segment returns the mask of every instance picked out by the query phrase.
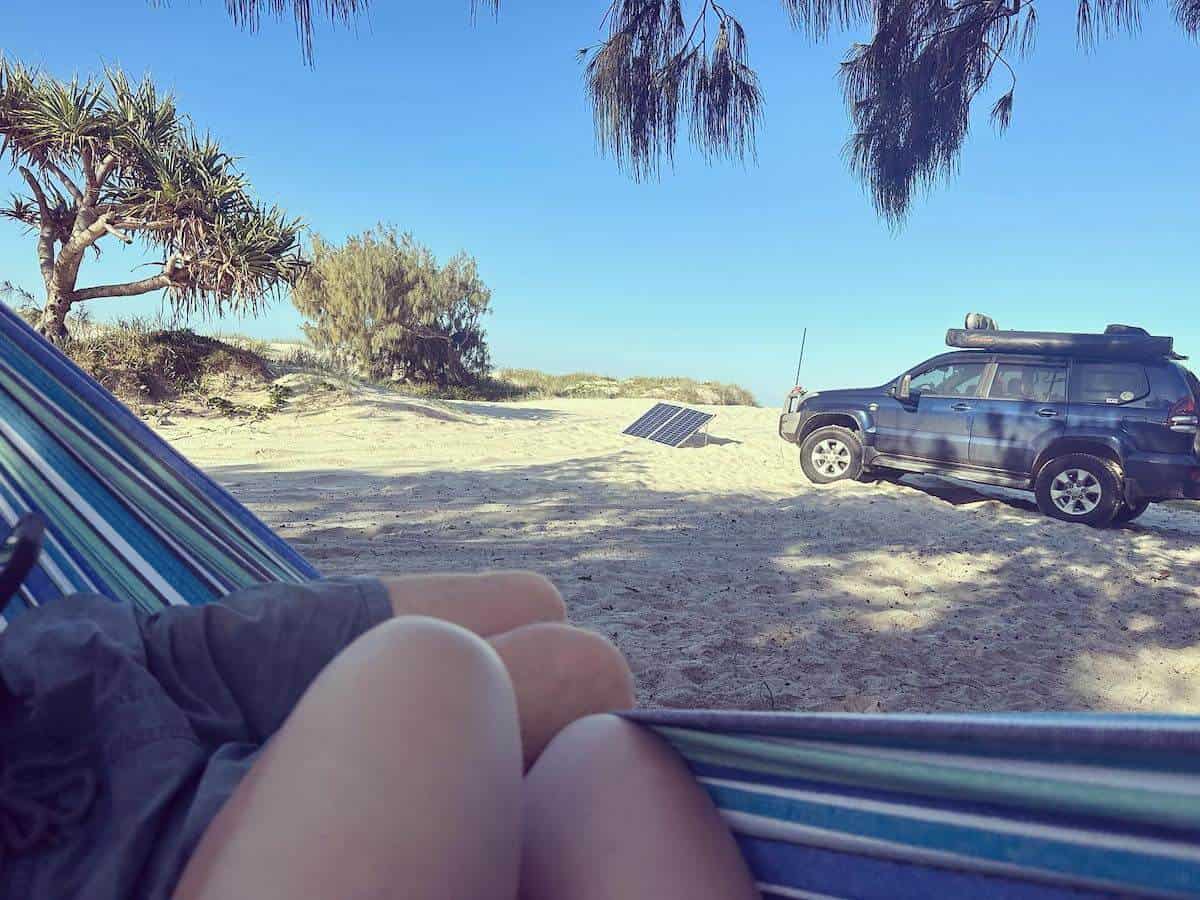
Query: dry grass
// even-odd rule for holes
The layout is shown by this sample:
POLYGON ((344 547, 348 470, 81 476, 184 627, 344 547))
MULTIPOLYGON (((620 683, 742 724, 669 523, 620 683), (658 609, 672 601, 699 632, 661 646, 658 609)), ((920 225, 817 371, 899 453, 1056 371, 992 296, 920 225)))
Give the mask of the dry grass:
POLYGON ((554 375, 530 369, 505 369, 497 372, 495 379, 532 399, 541 398, 637 399, 649 398, 707 405, 735 405, 758 406, 754 396, 747 390, 739 386, 714 382, 698 382, 692 379, 679 377, 651 377, 639 376, 627 379, 621 379, 589 373, 574 373, 563 375, 554 375))
MULTIPOLYGON (((194 402, 225 415, 249 415, 280 408, 285 398, 271 387, 276 375, 262 350, 266 347, 243 337, 229 342, 175 327, 165 327, 163 320, 134 318, 100 325, 85 315, 73 314, 68 320, 70 338, 62 349, 90 376, 132 408, 143 410, 173 406, 177 401, 194 402), (267 392, 268 404, 262 411, 229 401, 227 393, 267 392)), ((36 322, 39 311, 30 308, 18 310, 28 321, 36 322)))
MULTIPOLYGON (((306 385, 316 377, 326 387, 350 389, 356 381, 353 374, 306 345, 288 342, 269 342, 234 334, 204 336, 156 319, 129 319, 110 324, 93 323, 86 315, 73 315, 68 321, 71 337, 64 350, 89 374, 129 405, 142 408, 188 398, 227 414, 242 409, 224 398, 230 394, 268 390, 282 375, 303 376, 306 385)), ((509 401, 557 398, 600 399, 653 399, 692 404, 758 406, 753 394, 740 386, 675 377, 637 377, 622 379, 590 373, 556 375, 530 369, 503 369, 468 386, 398 383, 380 385, 401 394, 434 399, 509 401)), ((22 309, 23 316, 36 322, 37 309, 22 309)), ((272 397, 269 408, 279 406, 272 397)))
POLYGON ((123 399, 138 404, 175 400, 189 394, 214 395, 236 390, 256 390, 268 387, 274 376, 266 359, 255 352, 185 330, 156 330, 133 321, 73 334, 66 350, 75 361, 106 388, 123 399))
MULTIPOLYGON (((405 395, 433 399, 471 400, 496 402, 558 398, 597 399, 659 399, 693 404, 758 406, 754 396, 743 387, 715 382, 702 382, 680 377, 636 377, 624 379, 590 373, 551 374, 531 369, 502 369, 466 387, 402 382, 388 382, 382 386, 405 395)), ((354 380, 354 373, 336 364, 333 360, 305 345, 281 342, 269 345, 267 354, 278 369, 347 381, 354 380)))
MULTIPOLYGON (((432 384, 388 382, 382 386, 404 395, 432 399, 470 400, 498 402, 557 398, 606 399, 622 398, 671 400, 683 403, 711 405, 758 405, 753 395, 740 386, 675 377, 638 377, 623 379, 589 373, 551 374, 531 369, 500 369, 492 375, 467 386, 440 386, 432 384)), ((268 345, 267 355, 280 371, 302 373, 347 382, 354 381, 354 373, 338 365, 329 357, 301 344, 281 342, 268 345)))

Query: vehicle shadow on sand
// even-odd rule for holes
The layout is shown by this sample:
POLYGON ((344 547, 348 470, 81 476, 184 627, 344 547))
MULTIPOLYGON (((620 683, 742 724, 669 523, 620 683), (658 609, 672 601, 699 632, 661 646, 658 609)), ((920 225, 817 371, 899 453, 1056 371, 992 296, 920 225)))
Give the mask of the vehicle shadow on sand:
POLYGON ((683 449, 688 450, 703 449, 710 446, 715 447, 734 445, 741 445, 744 443, 738 440, 714 435, 704 435, 702 432, 691 436, 685 441, 673 449, 683 449))
POLYGON ((1038 509, 1032 494, 1004 488, 978 485, 934 475, 907 474, 889 480, 920 491, 925 494, 955 506, 961 506, 992 501, 1002 503, 1018 510, 1037 513, 1038 509))

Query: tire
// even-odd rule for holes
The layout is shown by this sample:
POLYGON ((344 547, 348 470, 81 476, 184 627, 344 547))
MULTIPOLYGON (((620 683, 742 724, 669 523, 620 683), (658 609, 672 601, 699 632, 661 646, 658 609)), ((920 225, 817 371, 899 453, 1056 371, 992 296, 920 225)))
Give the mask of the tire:
POLYGON ((814 430, 802 441, 800 449, 800 460, 802 471, 812 483, 825 484, 837 481, 860 478, 863 470, 863 451, 861 441, 853 431, 839 426, 826 426, 814 430))
POLYGON ((1123 503, 1121 470, 1112 461, 1086 453, 1074 453, 1055 458, 1042 467, 1035 482, 1035 494, 1038 506, 1043 514, 1064 521, 1101 528, 1109 525, 1115 518, 1123 503))
POLYGON ((1131 522, 1141 516, 1148 508, 1151 501, 1147 500, 1142 500, 1131 506, 1124 501, 1114 517, 1114 523, 1122 524, 1131 522))

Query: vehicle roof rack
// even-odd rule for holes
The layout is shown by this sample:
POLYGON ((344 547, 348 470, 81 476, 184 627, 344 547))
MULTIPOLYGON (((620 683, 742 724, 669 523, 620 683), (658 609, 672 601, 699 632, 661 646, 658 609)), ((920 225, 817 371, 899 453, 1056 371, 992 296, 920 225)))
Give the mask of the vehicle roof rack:
POLYGON ((1158 358, 1179 359, 1184 358, 1174 353, 1172 337, 1151 335, 1143 329, 1134 326, 1110 325, 1103 334, 1025 331, 971 328, 949 329, 946 335, 946 344, 952 348, 1047 355, 1085 355, 1102 359, 1139 359, 1158 358))

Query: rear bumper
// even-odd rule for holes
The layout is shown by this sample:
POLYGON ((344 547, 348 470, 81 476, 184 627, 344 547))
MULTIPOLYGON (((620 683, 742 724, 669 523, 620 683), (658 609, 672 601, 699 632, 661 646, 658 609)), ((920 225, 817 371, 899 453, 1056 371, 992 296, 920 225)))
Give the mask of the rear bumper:
POLYGON ((1126 458, 1124 468, 1127 494, 1133 499, 1163 500, 1168 499, 1200 499, 1200 458, 1166 454, 1140 455, 1126 458))

